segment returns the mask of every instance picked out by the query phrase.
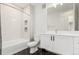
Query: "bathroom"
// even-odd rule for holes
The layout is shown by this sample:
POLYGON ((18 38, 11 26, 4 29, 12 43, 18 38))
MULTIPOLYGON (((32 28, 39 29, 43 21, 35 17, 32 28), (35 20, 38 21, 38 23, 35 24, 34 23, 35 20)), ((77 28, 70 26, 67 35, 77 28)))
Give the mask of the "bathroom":
POLYGON ((78 19, 79 13, 79 3, 0 3, 0 38, 2 42, 0 45, 1 46, 2 44, 2 48, 0 48, 2 56, 3 55, 79 55, 79 23, 78 19))

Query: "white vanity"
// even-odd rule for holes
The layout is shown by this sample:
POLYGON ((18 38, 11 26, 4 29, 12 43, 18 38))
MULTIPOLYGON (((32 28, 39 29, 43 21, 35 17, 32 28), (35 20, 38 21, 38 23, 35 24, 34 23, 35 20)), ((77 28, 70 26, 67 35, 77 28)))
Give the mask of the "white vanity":
POLYGON ((46 49, 46 50, 60 54, 65 55, 79 55, 79 32, 65 32, 61 31, 63 32, 58 32, 57 34, 49 33, 41 34, 39 38, 40 38, 40 48, 46 49), (75 34, 74 35, 74 33, 75 33, 75 34))
POLYGON ((39 35, 41 36, 39 37, 40 41, 40 48, 46 49, 46 50, 60 54, 65 55, 79 55, 79 30, 78 32, 79 28, 78 21, 79 19, 77 19, 79 15, 77 15, 77 12, 79 12, 79 10, 77 10, 76 4, 67 4, 59 5, 61 4, 57 5, 54 9, 54 5, 53 7, 51 3, 50 5, 47 5, 50 7, 47 7, 47 32, 39 35), (51 4, 51 8, 50 6, 51 4), (49 31, 51 32, 48 32, 49 31))

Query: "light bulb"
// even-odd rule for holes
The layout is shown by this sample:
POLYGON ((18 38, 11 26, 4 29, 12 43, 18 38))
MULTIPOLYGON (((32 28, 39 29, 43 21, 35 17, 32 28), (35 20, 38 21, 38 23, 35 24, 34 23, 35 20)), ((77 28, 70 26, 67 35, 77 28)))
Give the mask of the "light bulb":
POLYGON ((49 4, 48 7, 52 7, 56 8, 58 4, 59 5, 63 5, 63 3, 51 3, 53 4, 49 4))
POLYGON ((63 5, 63 3, 60 3, 60 5, 63 5))
POLYGON ((56 9, 57 5, 58 4, 53 4, 53 8, 54 6, 56 9))

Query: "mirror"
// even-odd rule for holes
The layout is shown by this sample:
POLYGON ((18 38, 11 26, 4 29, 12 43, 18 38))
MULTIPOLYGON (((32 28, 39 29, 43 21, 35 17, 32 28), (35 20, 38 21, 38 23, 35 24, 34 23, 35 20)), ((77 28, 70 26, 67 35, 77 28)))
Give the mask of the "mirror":
POLYGON ((74 5, 73 3, 65 3, 61 4, 60 3, 56 4, 46 4, 47 10, 47 27, 48 31, 58 31, 56 30, 61 31, 75 31, 75 14, 74 16, 75 12, 74 5))

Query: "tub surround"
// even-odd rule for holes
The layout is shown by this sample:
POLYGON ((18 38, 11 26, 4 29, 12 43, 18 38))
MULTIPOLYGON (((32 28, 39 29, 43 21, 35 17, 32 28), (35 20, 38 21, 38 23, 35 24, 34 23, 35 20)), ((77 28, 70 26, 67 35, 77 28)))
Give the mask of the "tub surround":
MULTIPOLYGON (((11 55, 23 50, 28 48, 27 44, 28 40, 29 42, 31 37, 30 36, 32 32, 31 31, 31 21, 32 23, 31 18, 31 12, 32 8, 31 10, 31 5, 26 5, 26 7, 25 8, 21 8, 17 6, 12 3, 1 3, 1 23, 2 37, 2 54, 5 55, 11 55), (28 29, 26 33, 24 29, 25 29, 26 26, 28 29), (26 19, 28 23, 26 24, 28 25, 25 25, 25 21, 26 19)), ((20 2, 19 4, 21 4, 20 2)))

